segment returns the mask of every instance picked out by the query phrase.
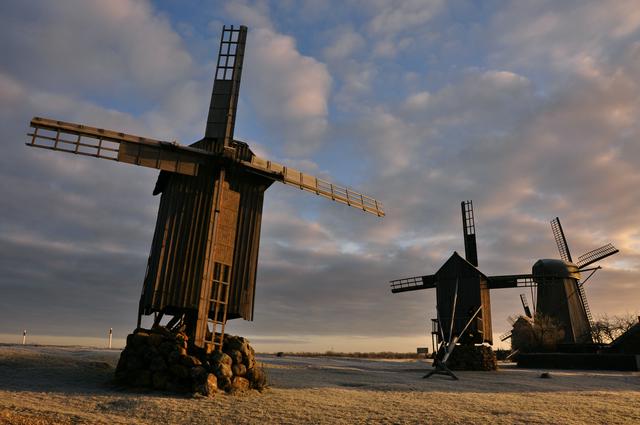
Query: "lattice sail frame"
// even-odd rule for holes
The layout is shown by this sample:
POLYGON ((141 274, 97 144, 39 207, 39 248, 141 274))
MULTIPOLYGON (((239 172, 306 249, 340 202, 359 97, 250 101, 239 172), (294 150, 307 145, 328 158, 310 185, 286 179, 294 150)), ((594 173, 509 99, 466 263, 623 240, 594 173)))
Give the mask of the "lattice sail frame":
POLYGON ((579 269, 583 269, 588 266, 594 263, 619 252, 620 251, 610 243, 601 247, 588 252, 580 256, 576 264, 579 269))
POLYGON ((465 252, 465 259, 477 268, 478 266, 478 258, 476 236, 474 211, 473 208, 473 203, 470 199, 461 203, 462 220, 463 226, 463 232, 465 252))
POLYGON ((566 238, 561 225, 560 221, 557 216, 551 223, 552 230, 558 249, 560 255, 562 260, 566 261, 573 262, 569 249, 566 238))
MULTIPOLYGON (((197 175, 200 167, 205 166, 218 158, 217 154, 200 149, 182 145, 176 142, 169 142, 73 123, 38 117, 34 117, 30 124, 34 131, 27 133, 30 138, 26 145, 34 147, 132 164, 192 176, 197 175)), ((382 203, 376 199, 344 186, 338 185, 275 162, 254 156, 251 161, 240 161, 248 170, 317 195, 381 217, 385 216, 382 203)))

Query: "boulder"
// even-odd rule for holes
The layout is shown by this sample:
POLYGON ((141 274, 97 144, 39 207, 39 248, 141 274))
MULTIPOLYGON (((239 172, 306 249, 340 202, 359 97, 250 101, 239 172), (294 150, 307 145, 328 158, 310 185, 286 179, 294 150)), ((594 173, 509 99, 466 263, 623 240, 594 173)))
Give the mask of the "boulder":
POLYGON ((217 351, 213 351, 209 356, 208 359, 209 363, 215 366, 217 364, 224 364, 230 367, 232 366, 233 362, 231 357, 227 354, 222 352, 217 351))
POLYGON ((235 392, 240 392, 248 390, 250 387, 250 383, 247 379, 242 377, 237 376, 233 378, 231 382, 230 391, 235 392))
POLYGON ((232 367, 232 372, 234 376, 244 377, 247 373, 247 369, 245 365, 241 363, 239 364, 234 364, 232 367))
POLYGON ((262 368, 257 366, 247 370, 246 377, 249 380, 251 388, 261 391, 267 387, 267 378, 266 374, 262 368))
POLYGON ((214 372, 218 378, 227 378, 231 379, 233 377, 233 373, 232 369, 229 365, 225 364, 219 364, 218 367, 213 370, 213 374, 214 372))
POLYGON ((243 355, 241 351, 237 350, 230 350, 228 353, 232 360, 232 363, 237 365, 238 364, 242 364, 243 362, 243 355))
POLYGON ((196 383, 194 386, 194 392, 210 397, 214 396, 217 391, 218 387, 218 380, 214 374, 206 374, 204 381, 200 383, 196 383))

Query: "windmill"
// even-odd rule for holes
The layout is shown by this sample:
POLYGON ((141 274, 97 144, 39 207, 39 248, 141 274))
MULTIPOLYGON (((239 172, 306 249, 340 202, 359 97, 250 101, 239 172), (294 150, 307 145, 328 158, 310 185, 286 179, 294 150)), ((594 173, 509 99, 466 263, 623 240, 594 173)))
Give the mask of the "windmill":
POLYGON ((247 27, 223 26, 210 104, 204 138, 188 146, 77 124, 36 117, 32 119, 29 146, 127 163, 161 170, 153 194, 161 194, 157 220, 139 304, 138 328, 143 315, 154 315, 154 325, 158 325, 163 316, 173 316, 166 326, 184 326, 195 345, 208 351, 221 350, 226 320, 237 318, 253 319, 257 263, 264 192, 273 182, 277 181, 381 217, 385 215, 382 205, 375 199, 255 155, 246 143, 234 139, 234 128, 247 32, 247 27))
MULTIPOLYGON (((518 287, 537 287, 536 314, 547 316, 559 323, 564 331, 564 339, 560 342, 574 344, 593 343, 591 330, 593 326, 593 320, 583 286, 600 267, 588 267, 599 261, 620 252, 610 243, 581 255, 574 264, 560 220, 557 216, 551 223, 552 230, 561 259, 540 259, 533 266, 531 274, 494 276, 489 276, 489 285, 490 289, 518 287), (581 272, 590 272, 586 278, 582 280, 581 272)), ((500 337, 502 341, 510 338, 510 331, 500 337)))
POLYGON ((432 333, 438 341, 447 346, 458 343, 469 345, 487 343, 492 344, 490 297, 488 285, 488 278, 477 268, 478 264, 475 228, 475 221, 472 201, 462 201, 461 206, 465 257, 463 259, 456 251, 435 274, 399 279, 391 281, 391 293, 397 293, 435 288, 437 301, 437 316, 432 333))

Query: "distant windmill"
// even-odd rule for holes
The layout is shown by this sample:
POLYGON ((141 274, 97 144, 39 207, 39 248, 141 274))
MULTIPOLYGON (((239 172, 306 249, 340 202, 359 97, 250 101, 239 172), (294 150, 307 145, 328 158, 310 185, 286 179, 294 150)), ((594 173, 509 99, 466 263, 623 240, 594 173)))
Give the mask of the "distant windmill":
MULTIPOLYGON (((457 342, 465 344, 493 343, 489 290, 494 289, 521 287, 537 288, 536 314, 548 316, 561 325, 565 333, 563 343, 592 343, 591 331, 593 322, 583 285, 600 267, 587 268, 595 263, 619 252, 613 245, 608 244, 582 255, 574 265, 559 218, 555 218, 550 224, 562 259, 542 259, 534 263, 532 274, 487 276, 477 269, 478 262, 475 229, 475 220, 472 201, 465 201, 461 203, 465 253, 465 260, 456 253, 433 275, 419 276, 391 281, 391 292, 395 293, 436 288, 437 306, 437 317, 432 333, 439 342, 453 341, 452 335, 458 337, 457 342), (477 307, 483 307, 469 327, 465 326, 477 307), (580 272, 591 272, 583 281, 580 272), (451 307, 457 304, 457 311, 451 307)), ((533 316, 523 293, 521 299, 526 316, 533 316)), ((512 335, 508 331, 499 338, 504 341, 512 335)))
POLYGON ((31 121, 30 146, 122 162, 161 170, 153 194, 162 194, 138 311, 138 328, 143 315, 155 314, 154 326, 158 324, 164 315, 174 316, 166 326, 184 325, 197 347, 221 350, 226 320, 236 318, 253 319, 256 273, 264 192, 275 180, 381 217, 385 213, 377 200, 352 190, 338 186, 288 167, 256 156, 245 143, 234 139, 234 128, 247 31, 247 27, 223 26, 213 89, 204 138, 187 146, 81 125, 36 117, 31 121))
POLYGON ((434 275, 418 276, 391 281, 391 292, 396 293, 435 288, 437 301, 437 324, 433 331, 438 341, 446 345, 452 343, 471 344, 492 343, 490 296, 487 277, 477 267, 478 263, 475 228, 475 222, 472 201, 463 201, 461 205, 464 243, 465 249, 465 258, 460 257, 456 251, 434 275))
MULTIPOLYGON (((610 243, 584 254, 574 264, 559 218, 555 217, 551 222, 552 231, 560 254, 561 259, 540 259, 533 265, 532 274, 495 276, 489 276, 489 285, 490 289, 507 288, 522 286, 537 286, 536 314, 547 316, 561 325, 564 331, 563 343, 593 343, 592 334, 593 321, 584 289, 584 284, 600 267, 587 268, 593 264, 620 251, 610 243), (591 272, 583 281, 580 272, 591 272)), ((510 336, 510 331, 500 338, 506 341, 510 336)))

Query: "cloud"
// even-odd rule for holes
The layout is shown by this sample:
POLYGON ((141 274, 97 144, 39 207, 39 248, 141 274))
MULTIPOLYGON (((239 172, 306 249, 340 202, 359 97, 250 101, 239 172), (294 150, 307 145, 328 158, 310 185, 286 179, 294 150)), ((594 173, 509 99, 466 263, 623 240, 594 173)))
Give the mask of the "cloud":
POLYGON ((411 30, 416 27, 424 25, 436 15, 442 8, 444 4, 441 0, 413 0, 407 1, 380 2, 374 7, 377 9, 374 16, 369 23, 370 32, 384 34, 394 34, 411 30))
POLYGON ((409 1, 400 1, 367 3, 373 16, 369 21, 367 27, 368 31, 375 39, 373 55, 380 58, 392 58, 402 51, 407 49, 415 43, 415 38, 428 23, 444 9, 444 3, 440 0, 411 0, 409 1))
POLYGON ((158 93, 160 88, 189 76, 192 60, 181 44, 181 39, 172 29, 167 19, 154 11, 147 1, 117 0, 106 2, 63 1, 55 4, 45 3, 22 2, 11 7, 4 7, 3 25, 0 29, 0 45, 6 56, 12 59, 2 61, 2 68, 7 72, 18 75, 31 86, 42 89, 109 98, 126 96, 131 99, 134 95, 143 93, 148 98, 158 93), (62 70, 66 72, 51 72, 62 70))
POLYGON ((285 154, 300 156, 311 153, 322 145, 325 132, 327 128, 328 102, 331 85, 331 77, 325 65, 312 57, 301 54, 298 49, 294 38, 277 32, 267 17, 248 5, 231 4, 227 9, 230 15, 253 25, 248 37, 243 74, 243 91, 243 95, 250 103, 253 111, 273 136, 283 138, 285 154))
POLYGON ((331 44, 324 48, 324 56, 331 61, 340 61, 350 58, 365 46, 366 41, 363 36, 350 27, 343 27, 339 29, 332 31, 332 39, 331 44))
POLYGON ((637 33, 640 26, 640 10, 635 0, 605 1, 567 1, 560 4, 550 1, 534 2, 509 2, 492 18, 492 33, 501 49, 496 50, 495 58, 502 61, 507 61, 513 65, 555 69, 561 72, 576 70, 586 67, 592 61, 603 61, 616 50, 611 47, 632 37, 637 33))
MULTIPOLYGON (((1 282, 3 289, 2 311, 14 319, 2 328, 7 331, 17 324, 53 334, 81 334, 111 323, 124 335, 133 322, 158 202, 151 194, 157 171, 25 147, 28 122, 34 114, 148 136, 168 139, 190 133, 179 124, 170 126, 174 118, 185 119, 187 126, 197 113, 179 103, 179 93, 199 83, 186 77, 194 75, 190 58, 166 20, 158 15, 146 2, 119 2, 104 3, 60 2, 54 7, 24 3, 7 9, 0 19, 3 49, 7 54, 0 63, 0 125, 3 130, 3 154, 0 158, 0 195, 6 200, 0 208, 1 282), (132 100, 115 109, 111 104, 125 98, 132 100), (128 109, 139 111, 137 116, 128 109)), ((192 89, 188 96, 198 98, 197 89, 192 89)))

